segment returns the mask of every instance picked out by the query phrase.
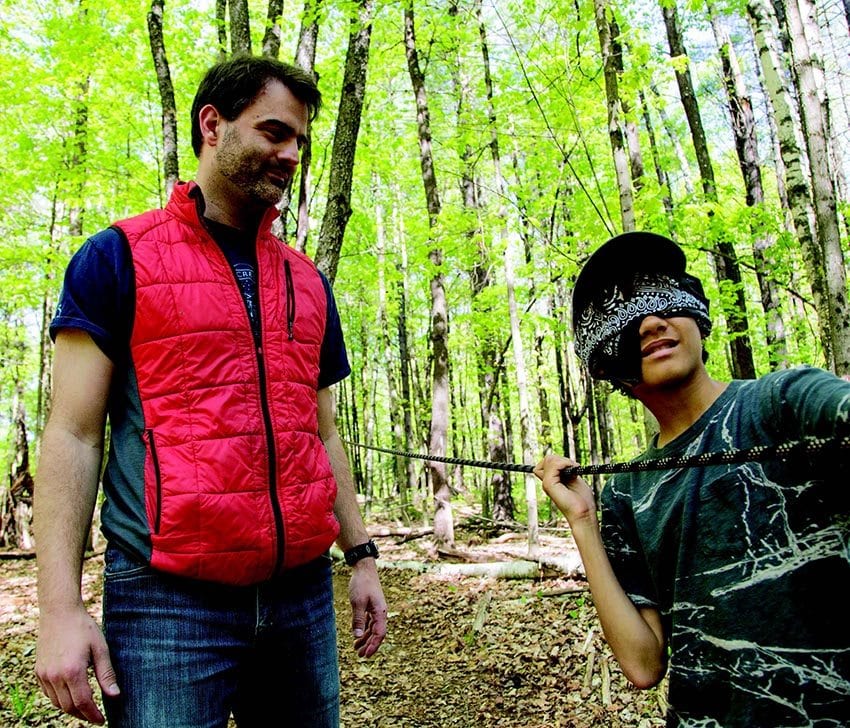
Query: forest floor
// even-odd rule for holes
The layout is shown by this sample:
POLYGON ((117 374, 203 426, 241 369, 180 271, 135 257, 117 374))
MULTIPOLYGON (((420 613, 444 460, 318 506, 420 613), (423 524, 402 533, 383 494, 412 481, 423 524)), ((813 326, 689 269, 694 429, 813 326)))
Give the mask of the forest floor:
MULTIPOLYGON (((338 620, 342 698, 342 728, 551 728, 635 726, 645 728, 664 725, 663 687, 641 692, 627 684, 603 638, 582 577, 547 571, 533 579, 510 579, 440 573, 440 566, 455 559, 441 558, 427 536, 407 540, 386 527, 374 530, 381 553, 381 579, 389 607, 389 633, 378 654, 369 660, 358 658, 351 645, 346 566, 335 564, 335 589, 338 620), (395 567, 413 562, 423 565, 421 570, 395 567)), ((84 723, 61 715, 37 689, 33 671, 37 615, 34 559, 4 559, 0 561, 0 727, 79 728, 84 723)), ((458 549, 475 561, 490 562, 524 558, 524 536, 509 533, 489 540, 458 531, 458 549)), ((93 616, 100 617, 102 557, 94 556, 85 561, 84 596, 93 616)), ((543 536, 541 557, 561 558, 575 552, 568 537, 543 536)))

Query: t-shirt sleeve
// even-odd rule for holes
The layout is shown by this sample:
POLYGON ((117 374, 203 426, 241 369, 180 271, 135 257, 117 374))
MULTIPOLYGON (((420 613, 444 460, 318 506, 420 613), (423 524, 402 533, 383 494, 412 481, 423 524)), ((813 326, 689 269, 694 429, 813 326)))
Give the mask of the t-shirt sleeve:
POLYGON ((778 427, 784 439, 817 438, 830 438, 850 435, 850 382, 821 369, 808 366, 802 366, 776 373, 770 380, 770 422, 778 427))
POLYGON ((340 320, 332 289, 325 275, 319 272, 325 289, 327 302, 327 314, 325 331, 320 353, 318 388, 323 389, 339 382, 351 373, 340 320))
POLYGON ((108 228, 89 238, 73 256, 66 269, 62 288, 54 317, 50 326, 50 335, 54 340, 61 329, 77 329, 86 331, 109 359, 117 363, 128 348, 133 311, 133 272, 128 248, 122 235, 113 228, 108 228))
POLYGON ((659 608, 659 601, 652 583, 640 545, 630 505, 630 496, 628 492, 628 477, 612 476, 602 490, 600 499, 601 513, 601 532, 605 549, 614 572, 620 584, 635 606, 659 608))

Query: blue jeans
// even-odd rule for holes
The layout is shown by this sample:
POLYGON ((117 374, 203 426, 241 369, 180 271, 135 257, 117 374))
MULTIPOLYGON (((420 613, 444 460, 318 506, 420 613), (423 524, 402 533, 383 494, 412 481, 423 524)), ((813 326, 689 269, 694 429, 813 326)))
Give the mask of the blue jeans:
POLYGON ((174 577, 156 571, 111 545, 106 552, 104 595, 104 629, 122 695, 104 701, 110 728, 226 728, 231 711, 239 728, 336 728, 339 724, 339 679, 330 558, 325 556, 256 587, 235 587, 174 577))

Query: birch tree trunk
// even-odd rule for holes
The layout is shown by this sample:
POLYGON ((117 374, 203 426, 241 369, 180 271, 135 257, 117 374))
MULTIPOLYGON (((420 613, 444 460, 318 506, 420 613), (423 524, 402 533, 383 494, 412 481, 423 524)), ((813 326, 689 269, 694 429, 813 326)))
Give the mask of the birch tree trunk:
MULTIPOLYGON (((736 151, 746 193, 747 207, 761 207, 764 202, 761 169, 758 158, 758 148, 753 110, 734 47, 710 1, 707 5, 716 42, 718 46, 736 151)), ((770 369, 788 366, 785 327, 781 314, 779 293, 768 272, 775 267, 775 261, 771 255, 772 237, 755 229, 753 244, 753 256, 766 324, 766 336, 770 369)))
POLYGON ((594 0, 595 19, 602 57, 607 105, 607 116, 608 132, 613 158, 618 188, 622 230, 626 232, 635 230, 635 220, 634 203, 628 154, 625 148, 623 129, 621 125, 622 111, 619 94, 617 69, 608 17, 608 0, 594 0))
MULTIPOLYGON (((475 315, 489 320, 496 315, 486 293, 492 284, 493 252, 485 239, 486 233, 480 222, 483 213, 474 166, 479 155, 465 142, 459 153, 463 164, 460 184, 464 208, 474 214, 475 224, 468 234, 469 245, 476 247, 477 256, 470 272, 472 305, 475 315)), ((507 462, 507 450, 506 433, 501 411, 500 365, 501 355, 494 336, 489 330, 479 337, 477 348, 477 376, 479 388, 480 414, 484 451, 489 462, 507 462)), ((492 470, 483 492, 483 514, 497 521, 512 521, 515 517, 515 504, 513 499, 511 477, 504 471, 492 470)), ((473 105, 468 98, 468 84, 463 84, 457 76, 455 80, 458 99, 458 128, 462 128, 461 112, 465 107, 473 105)), ((476 18, 480 8, 476 2, 476 18)), ((481 48, 486 56, 486 45, 481 48)))
MULTIPOLYGON (((377 173, 373 173, 373 196, 375 200, 375 210, 376 232, 375 239, 377 263, 378 289, 378 308, 376 314, 376 322, 380 337, 387 381, 387 400, 389 411, 395 413, 399 411, 398 385, 395 367, 393 346, 390 335, 391 328, 388 311, 388 301, 385 268, 386 264, 386 234, 381 180, 377 173)), ((402 458, 396 457, 393 462, 394 484, 401 506, 405 511, 409 503, 409 496, 402 458)), ((404 444, 401 422, 394 416, 392 432, 392 449, 401 450, 404 444)))
MULTIPOLYGON (((478 16, 487 104, 488 123, 490 134, 489 144, 494 170, 495 184, 499 201, 498 219, 505 222, 500 228, 499 232, 504 248, 504 264, 509 313, 511 336, 516 374, 516 386, 520 411, 520 431, 523 448, 523 464, 534 465, 538 458, 538 447, 536 431, 528 389, 528 376, 525 363, 524 347, 516 301, 514 262, 515 253, 505 225, 509 219, 504 202, 508 195, 507 185, 502 172, 496 114, 493 102, 494 92, 490 68, 486 29, 481 18, 481 4, 476 2, 476 12, 478 16)), ((537 479, 531 472, 524 475, 528 525, 528 554, 531 559, 537 558, 539 551, 539 523, 537 493, 537 479)))
MULTIPOLYGON (((395 250, 399 251, 398 276, 396 291, 398 310, 396 331, 400 372, 402 423, 400 435, 404 451, 419 451, 419 442, 414 425, 414 403, 411 383, 410 360, 407 332, 407 249, 404 232, 400 190, 394 185, 393 223, 395 250)), ((407 491, 411 495, 414 505, 418 506, 419 496, 416 467, 413 458, 406 458, 406 475, 407 491)), ((399 425, 396 417, 394 424, 394 430, 398 431, 399 425)), ((422 507, 422 513, 428 512, 422 507)))
POLYGON ((357 4, 357 16, 352 18, 342 89, 336 121, 329 175, 328 197, 320 232, 315 262, 333 284, 335 277, 346 226, 351 214, 350 204, 354 161, 365 95, 372 25, 373 0, 360 0, 357 4))
MULTIPOLYGON (((726 307, 724 312, 729 336, 730 359, 733 377, 737 379, 753 379, 756 375, 748 331, 749 327, 746 302, 743 290, 741 273, 733 244, 724 238, 717 241, 712 256, 720 285, 726 282, 732 287, 735 305, 726 307)), ((717 202, 716 184, 706 138, 689 69, 685 65, 684 69, 677 68, 675 74, 681 99, 690 130, 706 199, 713 203, 717 202)), ((688 59, 679 27, 678 16, 675 5, 662 4, 662 11, 672 58, 688 59)))
MULTIPOLYGON (((429 252, 432 274, 430 283, 431 305, 431 336, 433 360, 432 381, 432 396, 429 454, 444 458, 446 451, 449 414, 448 349, 448 311, 442 269, 442 249, 433 246, 429 252)), ((404 39, 407 64, 416 103, 421 170, 432 236, 436 232, 441 206, 433 160, 429 110, 424 75, 420 67, 416 42, 413 0, 408 0, 404 7, 404 39)), ((444 462, 430 461, 429 466, 435 505, 434 526, 435 539, 439 544, 454 545, 454 532, 450 489, 444 462)))
MULTIPOLYGON (((309 206, 311 186, 312 158, 312 141, 308 126, 307 138, 301 152, 295 244, 295 248, 301 252, 306 252, 309 229, 309 206)), ((318 21, 320 0, 305 0, 299 37, 295 57, 295 64, 310 72, 315 79, 315 59, 319 27, 318 21)))
POLYGON ((165 199, 169 198, 174 185, 179 179, 177 120, 176 105, 170 71, 165 48, 163 32, 164 0, 152 0, 151 9, 147 16, 147 22, 152 56, 157 79, 161 105, 161 120, 163 147, 162 149, 165 199))
POLYGON ((785 82, 786 68, 781 59, 781 50, 776 34, 779 29, 771 4, 766 0, 748 0, 747 11, 755 40, 768 99, 776 125, 777 139, 785 178, 784 183, 790 214, 817 312, 820 339, 826 360, 830 366, 834 360, 829 299, 823 251, 814 234, 814 214, 808 177, 805 171, 807 163, 800 145, 802 133, 795 114, 793 98, 785 82))
POLYGON ((822 71, 810 52, 807 34, 818 35, 817 25, 804 27, 804 17, 797 2, 790 0, 786 5, 786 15, 794 64, 794 79, 797 85, 803 131, 809 159, 818 243, 822 251, 829 302, 830 326, 833 355, 832 369, 839 375, 850 374, 850 306, 847 299, 847 282, 840 237, 835 190, 830 162, 828 115, 828 102, 821 92, 822 71))

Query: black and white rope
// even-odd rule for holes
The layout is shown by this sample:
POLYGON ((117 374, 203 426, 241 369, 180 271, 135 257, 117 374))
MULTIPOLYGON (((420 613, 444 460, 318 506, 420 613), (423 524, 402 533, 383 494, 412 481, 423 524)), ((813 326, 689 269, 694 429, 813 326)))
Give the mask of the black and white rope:
MULTIPOLYGON (((786 460, 797 457, 827 456, 850 450, 850 435, 836 438, 809 438, 772 445, 759 445, 749 448, 708 452, 691 455, 680 455, 651 459, 589 465, 578 465, 562 471, 560 479, 564 482, 577 475, 595 475, 702 467, 711 465, 774 460, 786 460)), ((511 472, 532 473, 535 466, 429 455, 402 451, 343 440, 348 445, 402 457, 442 463, 511 472)))

